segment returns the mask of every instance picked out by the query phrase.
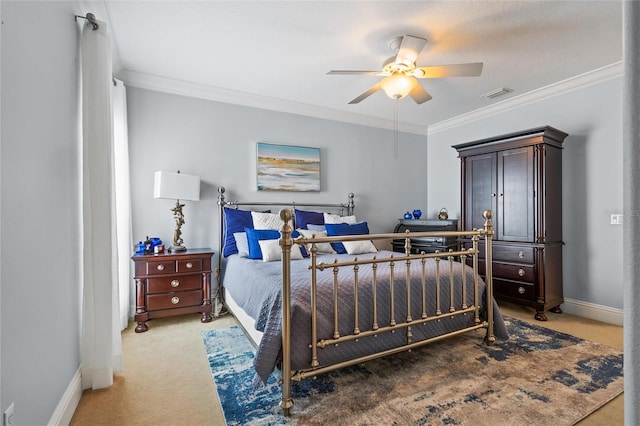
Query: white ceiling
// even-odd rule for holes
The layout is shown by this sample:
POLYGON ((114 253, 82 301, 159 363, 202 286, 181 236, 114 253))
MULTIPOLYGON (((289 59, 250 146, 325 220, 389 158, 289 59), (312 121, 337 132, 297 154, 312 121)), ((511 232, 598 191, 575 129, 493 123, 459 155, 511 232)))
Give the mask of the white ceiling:
POLYGON ((143 87, 280 110, 356 122, 377 121, 388 124, 394 118, 394 102, 381 91, 353 106, 349 101, 376 83, 381 77, 325 75, 331 69, 379 70, 384 60, 393 54, 388 46, 393 37, 406 34, 427 38, 428 42, 418 58, 417 66, 484 62, 482 76, 419 80, 434 99, 419 106, 408 97, 397 102, 398 120, 409 127, 422 128, 501 102, 604 67, 619 66, 622 59, 622 1, 184 1, 136 1, 106 0, 102 2, 85 1, 82 6, 107 22, 112 29, 118 76, 131 86, 143 87), (514 90, 507 95, 491 100, 480 96, 503 86, 514 90))

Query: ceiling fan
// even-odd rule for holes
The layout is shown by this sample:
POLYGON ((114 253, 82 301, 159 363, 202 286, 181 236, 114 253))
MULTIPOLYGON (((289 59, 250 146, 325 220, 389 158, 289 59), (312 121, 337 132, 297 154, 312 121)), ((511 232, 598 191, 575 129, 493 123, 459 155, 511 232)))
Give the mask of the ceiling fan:
POLYGON ((383 64, 381 71, 341 70, 330 70, 327 75, 368 75, 385 76, 382 80, 348 103, 357 104, 372 94, 382 89, 392 98, 399 99, 408 95, 419 105, 433 98, 418 82, 417 79, 473 76, 478 76, 482 73, 483 63, 471 63, 416 67, 416 61, 427 40, 420 37, 407 35, 394 38, 389 45, 395 55, 387 59, 383 64))

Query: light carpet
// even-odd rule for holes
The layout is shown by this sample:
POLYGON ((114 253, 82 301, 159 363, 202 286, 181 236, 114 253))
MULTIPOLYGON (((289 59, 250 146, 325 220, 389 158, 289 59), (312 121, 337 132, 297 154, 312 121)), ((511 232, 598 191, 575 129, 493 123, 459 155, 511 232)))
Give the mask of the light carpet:
POLYGON ((368 425, 525 425, 572 425, 623 392, 623 352, 599 344, 506 317, 510 340, 497 342, 491 348, 482 343, 483 332, 472 332, 394 356, 380 359, 293 384, 294 405, 291 417, 284 417, 278 405, 281 395, 277 372, 271 375, 268 385, 256 391, 252 388, 254 350, 239 326, 202 332, 208 359, 227 425, 323 424, 368 425))

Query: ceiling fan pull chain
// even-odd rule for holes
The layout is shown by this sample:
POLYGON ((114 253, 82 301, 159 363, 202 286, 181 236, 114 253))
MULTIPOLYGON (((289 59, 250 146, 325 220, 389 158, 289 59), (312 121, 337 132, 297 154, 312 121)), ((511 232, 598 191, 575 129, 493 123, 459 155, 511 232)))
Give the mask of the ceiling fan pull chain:
POLYGON ((394 159, 398 159, 398 119, 397 110, 398 100, 397 97, 394 101, 394 159))

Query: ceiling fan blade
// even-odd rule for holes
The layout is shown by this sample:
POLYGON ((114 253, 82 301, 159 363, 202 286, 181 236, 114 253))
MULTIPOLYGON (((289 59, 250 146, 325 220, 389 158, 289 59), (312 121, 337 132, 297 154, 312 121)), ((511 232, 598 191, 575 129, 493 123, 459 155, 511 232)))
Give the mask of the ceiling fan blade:
POLYGON ((432 99, 432 97, 420 84, 416 84, 409 93, 409 95, 417 104, 421 104, 432 99))
POLYGON ((381 89, 381 87, 379 83, 370 88, 366 91, 348 103, 351 104, 356 104, 360 102, 374 93, 381 89))
POLYGON ((407 35, 405 35, 402 39, 395 61, 396 64, 403 64, 410 68, 413 64, 414 65, 420 53, 424 47, 427 41, 426 39, 407 35))
POLYGON ((326 73, 328 75, 379 75, 381 71, 375 71, 355 70, 332 70, 326 73))
POLYGON ((483 63, 479 62, 480 63, 470 63, 446 65, 418 67, 410 74, 417 78, 433 78, 456 77, 478 76, 482 73, 483 63))

